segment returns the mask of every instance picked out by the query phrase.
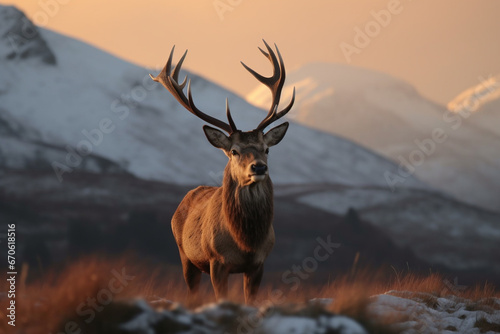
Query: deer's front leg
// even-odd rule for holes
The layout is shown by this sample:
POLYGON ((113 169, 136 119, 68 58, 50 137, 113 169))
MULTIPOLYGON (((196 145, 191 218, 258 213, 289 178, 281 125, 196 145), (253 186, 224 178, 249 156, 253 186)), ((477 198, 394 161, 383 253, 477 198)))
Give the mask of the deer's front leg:
POLYGON ((215 293, 216 299, 219 300, 227 297, 228 285, 228 278, 229 272, 225 265, 213 259, 210 263, 210 273, 212 285, 215 293))
POLYGON ((262 279, 263 273, 263 266, 262 264, 249 271, 244 273, 244 283, 245 303, 249 304, 253 302, 256 296, 262 279))

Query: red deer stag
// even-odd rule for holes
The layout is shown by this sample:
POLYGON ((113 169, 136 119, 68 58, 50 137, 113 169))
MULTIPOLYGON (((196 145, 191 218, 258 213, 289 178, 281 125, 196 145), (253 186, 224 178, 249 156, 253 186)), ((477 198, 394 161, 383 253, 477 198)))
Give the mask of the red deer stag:
POLYGON ((257 294, 263 273, 263 264, 275 243, 275 236, 272 224, 273 216, 273 186, 268 172, 267 157, 270 147, 280 143, 290 125, 286 122, 273 128, 264 134, 265 128, 289 112, 294 102, 295 90, 288 106, 278 113, 278 106, 285 79, 285 70, 282 58, 275 44, 278 57, 264 40, 268 52, 258 48, 272 63, 274 69, 272 77, 264 77, 242 63, 245 68, 259 81, 270 88, 272 95, 272 104, 266 117, 253 131, 245 132, 237 129, 232 118, 226 98, 227 123, 203 113, 194 105, 189 82, 187 86, 187 98, 183 91, 187 78, 181 83, 177 80, 187 50, 171 72, 173 47, 168 60, 160 75, 151 78, 160 83, 190 112, 205 121, 227 132, 228 136, 218 129, 205 125, 203 129, 208 141, 214 146, 224 151, 229 160, 225 168, 222 187, 200 186, 188 193, 178 207, 171 222, 174 237, 177 243, 183 268, 183 274, 192 298, 197 292, 202 272, 209 273, 217 300, 227 295, 228 274, 243 273, 245 302, 251 303, 257 294))

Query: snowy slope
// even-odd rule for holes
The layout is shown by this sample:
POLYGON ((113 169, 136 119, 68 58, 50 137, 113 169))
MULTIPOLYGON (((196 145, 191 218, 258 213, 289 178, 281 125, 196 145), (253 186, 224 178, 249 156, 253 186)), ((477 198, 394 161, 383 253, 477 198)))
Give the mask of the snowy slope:
POLYGON ((468 122, 480 128, 484 131, 489 132, 500 137, 500 128, 498 125, 500 121, 500 75, 485 78, 477 85, 469 88, 460 94, 448 104, 448 109, 458 113, 462 112, 464 115, 468 115, 468 122))
MULTIPOLYGON (((55 56, 44 39, 39 37, 39 31, 25 15, 14 7, 0 5, 0 47, 0 59, 12 60, 35 59, 47 65, 53 65, 57 62, 55 56)), ((3 80, 0 84, 0 91, 4 91, 7 81, 3 80)))
MULTIPOLYGON (((160 69, 148 70, 123 61, 83 43, 44 29, 28 43, 47 44, 56 59, 53 64, 48 64, 35 57, 27 58, 13 58, 0 64, 2 77, 0 106, 25 127, 36 129, 40 140, 63 147, 69 146, 86 150, 114 161, 139 177, 185 184, 214 183, 222 173, 226 160, 223 154, 210 146, 201 130, 202 123, 179 105, 162 86, 151 81, 147 75, 160 69), (84 133, 93 134, 94 142, 89 146, 90 141, 84 133), (99 135, 97 130, 104 125, 106 132, 99 135)), ((293 124, 282 144, 271 151, 270 160, 273 181, 277 183, 333 182, 353 185, 374 184, 382 186, 386 183, 383 175, 386 170, 395 171, 396 165, 348 141, 315 131, 293 124)), ((195 101, 199 107, 217 117, 224 118, 224 100, 228 96, 237 125, 244 130, 250 130, 264 117, 264 113, 233 94, 191 73, 195 101)), ((9 7, 2 7, 2 16, 18 16, 18 11, 9 7)), ((417 180, 411 179, 404 186, 423 186, 417 180)), ((4 38, 2 48, 9 48, 10 44, 4 38)), ((158 55, 159 59, 166 59, 167 55, 158 55)), ((67 166, 64 160, 54 160, 67 166)), ((11 21, 7 20, 1 23, 5 25, 11 21)), ((62 178, 71 176, 67 172, 62 178)))
MULTIPOLYGON (((491 127, 495 128, 495 121, 479 129, 471 121, 425 99, 410 85, 385 74, 365 69, 339 64, 313 63, 291 72, 287 77, 287 87, 283 99, 288 98, 291 93, 291 88, 295 85, 297 92, 297 103, 292 116, 299 122, 352 140, 374 150, 399 163, 403 161, 411 162, 414 175, 431 185, 445 191, 466 202, 497 210, 500 199, 500 151, 498 145, 498 135, 491 127), (438 141, 433 138, 433 131, 439 131, 446 137, 438 141), (422 142, 430 143, 423 147, 422 142)), ((268 104, 269 95, 263 87, 259 87, 246 97, 248 101, 258 106, 264 106, 268 104)), ((493 121, 485 117, 484 124, 493 121)))
MULTIPOLYGON (((373 147, 386 155, 398 149, 397 144, 394 140, 394 136, 402 136, 408 132, 412 134, 424 134, 419 130, 432 126, 439 117, 440 107, 422 98, 413 87, 390 76, 385 74, 352 66, 332 63, 311 63, 287 74, 287 85, 282 99, 286 100, 291 93, 291 89, 295 86, 297 95, 297 101, 293 113, 294 119, 304 124, 343 136, 359 143, 367 147, 373 147)), ((265 87, 258 87, 246 97, 248 101, 262 107, 268 105, 270 97, 265 87)))
MULTIPOLYGON (((52 161, 63 161, 68 153, 67 149, 61 145, 43 141, 38 131, 19 122, 8 111, 0 109, 0 168, 35 170, 50 170, 52 161)), ((116 172, 121 173, 126 172, 120 164, 95 154, 89 154, 77 167, 78 170, 100 173, 116 172)))
POLYGON ((285 304, 268 299, 262 307, 247 306, 225 301, 204 305, 189 311, 177 303, 165 299, 155 298, 148 303, 143 298, 132 302, 108 305, 108 317, 102 322, 103 314, 98 313, 95 321, 81 328, 87 332, 98 332, 104 328, 122 333, 162 333, 166 330, 170 333, 203 333, 207 334, 234 333, 284 334, 293 333, 305 334, 310 333, 360 334, 375 333, 466 333, 470 334, 489 333, 497 333, 500 325, 500 301, 497 297, 482 301, 473 301, 450 295, 439 297, 433 294, 402 291, 390 291, 384 294, 373 296, 364 315, 359 312, 360 321, 342 314, 335 314, 328 310, 329 304, 335 304, 335 300, 325 298, 312 300, 301 305, 285 304), (117 316, 120 311, 128 316, 117 316), (368 330, 365 326, 370 326, 373 331, 368 330), (106 323, 106 327, 102 327, 101 322, 106 323))
POLYGON ((385 230, 398 246, 403 247, 409 246, 417 256, 434 264, 444 265, 460 270, 472 269, 477 270, 490 269, 500 273, 500 262, 497 255, 500 251, 500 230, 498 213, 481 210, 474 206, 464 205, 445 196, 430 194, 426 191, 406 190, 401 189, 396 194, 385 188, 352 188, 324 187, 322 192, 298 195, 297 200, 302 203, 336 214, 341 214, 354 207, 362 218, 385 230))
POLYGON ((500 138, 500 97, 499 97, 484 104, 480 107, 476 113, 471 115, 470 122, 480 127, 486 131, 490 131, 496 135, 500 138))
MULTIPOLYGON (((220 182, 227 157, 208 143, 201 129, 203 122, 184 110, 164 88, 150 79, 148 73, 157 73, 160 69, 145 69, 126 62, 83 43, 41 28, 39 32, 26 40, 17 50, 38 50, 19 53, 8 38, 0 39, 0 48, 6 57, 0 63, 0 167, 52 170, 54 162, 67 168, 59 177, 64 181, 73 176, 69 170, 82 169, 98 173, 126 171, 140 178, 184 185, 207 184, 215 185, 220 182), (81 161, 74 162, 75 152, 83 156, 81 161)), ((460 239, 452 238, 432 252, 421 252, 421 234, 412 232, 424 225, 424 231, 439 226, 457 225, 462 237, 473 223, 492 233, 480 234, 469 247, 478 247, 486 254, 495 254, 499 232, 493 224, 497 216, 462 204, 438 193, 413 177, 408 177, 393 193, 387 186, 385 172, 398 173, 398 165, 348 140, 293 123, 281 145, 272 148, 269 159, 272 178, 277 185, 277 195, 293 196, 310 206, 321 208, 335 199, 326 209, 343 214, 350 207, 356 208, 391 235, 404 241, 399 243, 409 247, 429 262, 451 264, 460 268, 492 267, 499 271, 498 261, 490 256, 481 257, 480 263, 470 261, 470 253, 451 251, 461 249, 460 239), (377 202, 377 214, 367 215, 366 200, 377 202), (403 210, 401 203, 413 203, 415 210, 403 210), (350 196, 338 188, 347 189, 357 195, 350 196), (302 196, 309 186, 311 197, 302 196), (443 211, 434 210, 437 202, 443 211)), ((260 122, 266 113, 228 91, 194 74, 190 74, 193 94, 198 107, 210 114, 223 119, 225 111, 224 100, 228 96, 236 124, 244 130, 250 130, 260 122)), ((13 7, 0 7, 0 29, 5 37, 20 27, 18 20, 25 20, 13 7)), ((427 118, 414 116, 412 123, 427 124, 427 118)), ((442 234, 432 235, 432 245, 439 245, 442 234)), ((167 55, 159 55, 159 60, 166 60, 167 55)), ((371 99, 378 99, 377 94, 372 92, 371 99)), ((299 88, 298 107, 302 96, 299 88)), ((53 172, 54 182, 59 178, 53 172)))
POLYGON ((369 308, 372 315, 382 317, 391 315, 395 319, 405 319, 398 323, 394 323, 391 327, 403 334, 418 333, 466 333, 470 334, 489 333, 497 333, 500 326, 500 298, 491 298, 476 302, 452 295, 440 297, 426 293, 414 293, 406 291, 389 291, 384 294, 372 297, 373 301, 369 308))

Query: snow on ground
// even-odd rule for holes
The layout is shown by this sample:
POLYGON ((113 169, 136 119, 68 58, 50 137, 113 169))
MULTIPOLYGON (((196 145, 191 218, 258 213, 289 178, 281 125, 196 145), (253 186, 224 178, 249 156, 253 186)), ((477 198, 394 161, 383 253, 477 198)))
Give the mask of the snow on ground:
POLYGON ((375 299, 370 308, 371 312, 377 316, 384 316, 390 313, 396 318, 405 319, 394 326, 404 334, 419 333, 466 333, 470 334, 489 333, 497 333, 500 328, 500 299, 494 298, 490 300, 493 306, 487 306, 479 302, 474 302, 454 296, 439 298, 429 294, 420 293, 410 299, 403 296, 416 295, 409 292, 403 292, 391 291, 385 294, 373 297, 375 299), (496 324, 496 331, 488 331, 487 328, 495 328, 496 324))
POLYGON ((169 310, 155 310, 142 300, 136 302, 135 306, 139 307, 142 311, 125 323, 118 326, 126 333, 158 333, 160 328, 169 329, 168 333, 225 333, 286 334, 291 333, 302 334, 315 333, 368 334, 364 327, 356 321, 346 316, 336 315, 323 310, 319 311, 315 315, 311 315, 287 313, 276 307, 258 308, 224 302, 206 305, 199 308, 192 312, 174 304, 169 310))
MULTIPOLYGON (((358 321, 345 315, 331 313, 325 309, 335 300, 322 300, 320 304, 314 300, 301 306, 263 306, 259 308, 227 302, 221 302, 204 305, 192 311, 186 309, 179 304, 162 299, 158 299, 149 303, 139 299, 129 306, 134 309, 134 316, 115 325, 125 333, 159 333, 163 332, 174 333, 245 333, 266 334, 311 333, 368 334, 369 330, 358 321)), ((390 291, 385 294, 373 296, 362 321, 378 328, 383 327, 403 334, 420 333, 497 333, 500 328, 500 299, 494 298, 474 302, 454 296, 440 297, 426 293, 416 293, 404 291, 390 291)))

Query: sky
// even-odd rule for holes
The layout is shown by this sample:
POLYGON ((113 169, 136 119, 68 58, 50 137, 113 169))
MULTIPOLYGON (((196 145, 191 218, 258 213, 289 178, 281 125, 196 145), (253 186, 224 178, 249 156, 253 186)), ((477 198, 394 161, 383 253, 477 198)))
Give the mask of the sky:
POLYGON ((464 90, 500 73, 500 43, 498 39, 500 28, 500 1, 496 0, 334 0, 330 1, 264 0, 75 0, 0 0, 1 4, 12 4, 21 9, 38 25, 79 39, 136 64, 157 68, 164 66, 171 48, 175 43, 178 57, 187 48, 189 52, 184 67, 243 96, 251 92, 259 83, 241 66, 240 60, 264 75, 270 74, 272 68, 256 47, 263 46, 262 39, 278 45, 285 61, 286 69, 290 71, 310 62, 332 62, 358 66, 383 72, 406 81, 415 86, 422 95, 444 106, 464 90))

